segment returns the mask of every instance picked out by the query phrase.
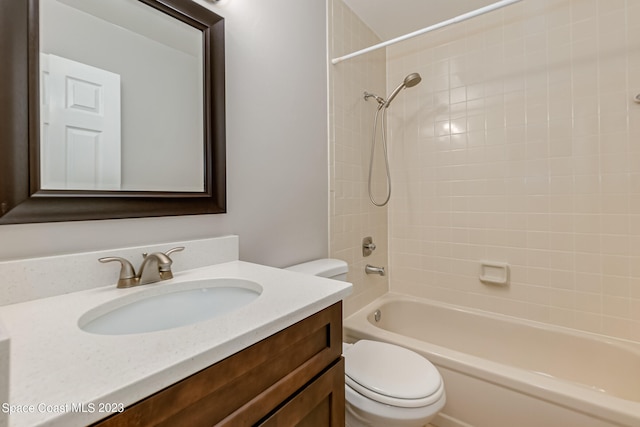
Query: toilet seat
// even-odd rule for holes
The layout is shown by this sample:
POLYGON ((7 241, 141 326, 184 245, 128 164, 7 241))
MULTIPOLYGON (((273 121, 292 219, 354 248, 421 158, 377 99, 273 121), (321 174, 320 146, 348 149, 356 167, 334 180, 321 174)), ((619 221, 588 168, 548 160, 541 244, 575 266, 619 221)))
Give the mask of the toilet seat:
POLYGON ((345 380, 347 385, 364 396, 378 402, 389 405, 406 408, 414 408, 428 406, 438 401, 444 393, 444 388, 440 374, 435 367, 428 360, 416 353, 402 347, 386 343, 366 340, 360 340, 345 351, 345 380))

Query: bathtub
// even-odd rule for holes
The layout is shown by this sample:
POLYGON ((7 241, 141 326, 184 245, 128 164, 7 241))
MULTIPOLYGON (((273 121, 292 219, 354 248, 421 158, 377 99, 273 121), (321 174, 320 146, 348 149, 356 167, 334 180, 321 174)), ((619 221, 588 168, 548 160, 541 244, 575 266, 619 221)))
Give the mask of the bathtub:
POLYGON ((389 293, 345 319, 345 341, 352 342, 361 339, 379 340, 403 346, 422 354, 437 367, 443 378, 447 395, 447 404, 433 424, 440 427, 583 427, 640 426, 640 345, 582 332, 412 297, 389 293))

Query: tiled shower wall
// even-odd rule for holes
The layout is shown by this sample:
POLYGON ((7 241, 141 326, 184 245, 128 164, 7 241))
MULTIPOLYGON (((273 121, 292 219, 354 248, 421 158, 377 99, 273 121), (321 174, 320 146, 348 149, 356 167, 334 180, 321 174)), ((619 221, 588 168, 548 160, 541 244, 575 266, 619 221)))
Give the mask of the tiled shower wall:
POLYGON ((640 104, 632 100, 640 91, 640 0, 525 0, 514 5, 388 48, 388 88, 396 86, 409 72, 421 72, 422 84, 402 92, 390 109, 394 190, 389 216, 390 238, 391 290, 573 328, 640 341, 640 104), (506 286, 485 285, 478 280, 481 259, 510 264, 510 284, 506 286))
MULTIPOLYGON (((386 56, 384 50, 336 65, 329 65, 330 91, 329 95, 330 133, 330 256, 347 261, 350 269, 348 278, 354 285, 354 292, 345 302, 345 316, 388 290, 388 277, 365 275, 364 270, 366 263, 387 267, 388 251, 387 207, 379 208, 371 205, 367 192, 369 154, 374 116, 377 104, 373 101, 365 101, 362 94, 365 90, 385 96, 386 56), (362 239, 370 235, 378 247, 372 255, 365 258, 362 253, 362 239)), ((331 58, 343 55, 379 42, 374 33, 340 0, 328 0, 329 32, 329 54, 331 58)), ((377 154, 374 169, 374 189, 378 190, 377 199, 383 198, 379 193, 385 189, 382 160, 377 154)))

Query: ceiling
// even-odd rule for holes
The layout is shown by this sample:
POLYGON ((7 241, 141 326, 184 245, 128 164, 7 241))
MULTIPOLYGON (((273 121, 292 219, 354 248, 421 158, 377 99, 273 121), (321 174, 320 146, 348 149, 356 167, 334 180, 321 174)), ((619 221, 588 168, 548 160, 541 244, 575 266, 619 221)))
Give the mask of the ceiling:
POLYGON ((379 37, 383 41, 391 39, 446 20, 477 9, 496 2, 498 0, 343 0, 379 37))

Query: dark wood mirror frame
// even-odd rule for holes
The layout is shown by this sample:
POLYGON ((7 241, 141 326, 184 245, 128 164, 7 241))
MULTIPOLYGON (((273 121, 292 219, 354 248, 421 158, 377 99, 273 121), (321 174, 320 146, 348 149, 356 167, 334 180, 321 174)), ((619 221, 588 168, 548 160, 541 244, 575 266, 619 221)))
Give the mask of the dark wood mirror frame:
POLYGON ((203 192, 175 192, 57 191, 40 189, 39 128, 39 13, 38 0, 2 0, 0 4, 0 48, 5 64, 0 70, 0 224, 10 224, 202 214, 225 213, 226 209, 225 125, 224 24, 223 18, 190 0, 138 0, 192 26, 203 32, 204 92, 204 136, 205 180, 203 192))

